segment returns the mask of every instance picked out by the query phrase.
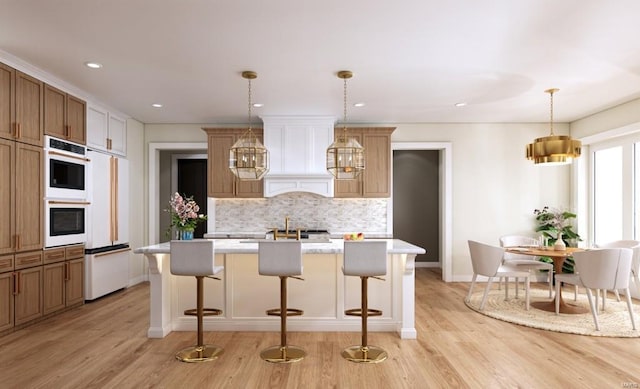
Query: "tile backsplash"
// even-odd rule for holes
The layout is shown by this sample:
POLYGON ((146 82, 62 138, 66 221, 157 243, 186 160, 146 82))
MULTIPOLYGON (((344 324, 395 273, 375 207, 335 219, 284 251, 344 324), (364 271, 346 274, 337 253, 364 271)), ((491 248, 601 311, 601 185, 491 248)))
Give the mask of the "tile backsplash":
POLYGON ((268 198, 254 199, 209 199, 209 216, 208 229, 209 233, 228 233, 232 232, 247 233, 264 232, 275 227, 283 228, 285 216, 290 218, 290 228, 327 229, 332 233, 355 232, 362 232, 374 235, 387 235, 388 204, 390 200, 386 198, 374 198, 346 199, 328 198, 304 192, 295 192, 268 198))

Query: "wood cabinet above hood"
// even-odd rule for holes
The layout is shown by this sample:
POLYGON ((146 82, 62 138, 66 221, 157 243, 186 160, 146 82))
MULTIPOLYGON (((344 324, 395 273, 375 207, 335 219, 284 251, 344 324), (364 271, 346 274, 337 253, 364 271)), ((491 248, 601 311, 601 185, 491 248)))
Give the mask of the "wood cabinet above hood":
POLYGON ((264 180, 264 196, 269 197, 290 192, 309 192, 333 198, 334 188, 333 176, 326 171, 326 150, 333 141, 335 118, 328 116, 263 116, 264 144, 270 154, 270 169, 264 180))

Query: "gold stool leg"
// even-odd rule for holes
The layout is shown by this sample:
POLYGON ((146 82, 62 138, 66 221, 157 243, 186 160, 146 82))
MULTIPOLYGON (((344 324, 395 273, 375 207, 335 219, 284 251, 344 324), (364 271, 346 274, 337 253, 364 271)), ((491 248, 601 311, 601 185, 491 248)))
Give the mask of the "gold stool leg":
POLYGON ((302 314, 301 310, 287 308, 287 276, 280 276, 280 309, 267 310, 267 315, 276 315, 280 316, 281 322, 281 341, 279 346, 272 346, 265 349, 260 353, 260 357, 267 362, 278 363, 290 363, 300 361, 306 357, 306 352, 300 347, 287 344, 287 337, 286 320, 287 316, 297 316, 302 314))
POLYGON ((379 316, 383 313, 378 310, 368 309, 368 277, 362 275, 361 280, 361 306, 360 310, 355 309, 344 311, 348 315, 354 315, 361 316, 362 324, 362 332, 361 345, 351 346, 344 349, 341 353, 342 357, 350 361, 360 363, 378 363, 384 361, 388 356, 387 352, 380 347, 368 345, 368 330, 367 325, 369 316, 379 316))
MULTIPOLYGON (((197 345, 186 348, 178 352, 175 356, 177 359, 183 362, 203 362, 215 360, 223 353, 223 349, 215 345, 203 344, 203 318, 205 309, 203 307, 203 276, 196 276, 197 282, 197 306, 196 310, 197 322, 197 345)), ((222 311, 208 309, 208 314, 220 314, 222 311)))

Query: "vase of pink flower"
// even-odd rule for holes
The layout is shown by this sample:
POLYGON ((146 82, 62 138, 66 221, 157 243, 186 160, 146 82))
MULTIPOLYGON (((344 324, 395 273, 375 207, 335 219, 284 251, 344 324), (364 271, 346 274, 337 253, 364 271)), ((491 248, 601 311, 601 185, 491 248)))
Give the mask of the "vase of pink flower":
POLYGON ((194 231, 198 223, 202 222, 207 220, 207 216, 203 214, 198 213, 200 209, 196 202, 193 200, 193 196, 189 197, 183 196, 176 192, 171 197, 169 204, 169 208, 165 210, 171 213, 171 223, 168 232, 169 233, 173 227, 176 231, 176 238, 182 240, 192 240, 193 238, 194 231))

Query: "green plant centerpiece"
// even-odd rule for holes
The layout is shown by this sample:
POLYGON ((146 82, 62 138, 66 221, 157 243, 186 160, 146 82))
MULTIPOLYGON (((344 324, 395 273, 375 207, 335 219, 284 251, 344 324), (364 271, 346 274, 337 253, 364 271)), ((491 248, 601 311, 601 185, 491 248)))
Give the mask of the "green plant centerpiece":
MULTIPOLYGON (((548 245, 553 246, 560 235, 566 246, 575 247, 578 241, 582 241, 578 233, 574 231, 572 221, 577 217, 574 213, 564 210, 554 209, 546 206, 541 209, 534 209, 535 218, 537 223, 536 232, 541 232, 546 239, 548 245)), ((563 265, 563 272, 573 273, 573 258, 568 256, 563 265)), ((547 256, 542 258, 547 262, 553 262, 547 256)))

